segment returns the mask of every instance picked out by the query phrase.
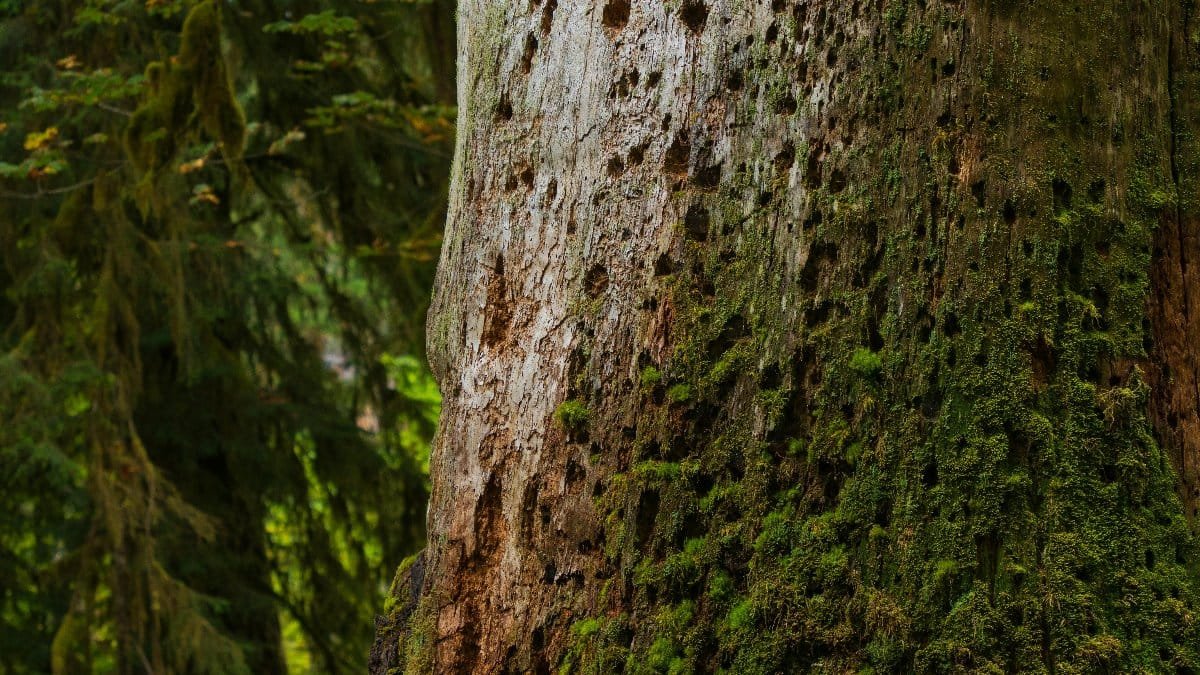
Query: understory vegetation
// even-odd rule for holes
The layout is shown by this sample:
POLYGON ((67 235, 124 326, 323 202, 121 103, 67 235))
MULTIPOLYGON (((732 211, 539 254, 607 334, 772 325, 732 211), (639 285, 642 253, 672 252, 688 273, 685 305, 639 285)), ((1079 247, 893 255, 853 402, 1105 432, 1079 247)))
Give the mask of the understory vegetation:
POLYGON ((423 324, 440 236, 453 135, 453 28, 446 2, 111 0, 0 0, 0 434, 0 673, 347 673, 364 671, 375 616, 396 566, 423 543, 428 445, 440 402, 424 361, 423 324))

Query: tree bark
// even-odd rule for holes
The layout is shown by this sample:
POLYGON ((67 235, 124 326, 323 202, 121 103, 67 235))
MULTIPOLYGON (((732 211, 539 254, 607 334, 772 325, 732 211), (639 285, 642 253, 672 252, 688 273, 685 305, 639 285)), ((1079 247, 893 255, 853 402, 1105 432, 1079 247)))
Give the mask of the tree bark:
POLYGON ((1194 518, 1200 477, 1199 279, 1197 45, 1191 0, 972 0, 587 2, 459 0, 459 136, 450 213, 428 332, 431 361, 446 400, 433 456, 428 550, 398 578, 396 610, 381 621, 373 672, 586 672, 1107 671, 1200 669, 1199 584, 1194 518))

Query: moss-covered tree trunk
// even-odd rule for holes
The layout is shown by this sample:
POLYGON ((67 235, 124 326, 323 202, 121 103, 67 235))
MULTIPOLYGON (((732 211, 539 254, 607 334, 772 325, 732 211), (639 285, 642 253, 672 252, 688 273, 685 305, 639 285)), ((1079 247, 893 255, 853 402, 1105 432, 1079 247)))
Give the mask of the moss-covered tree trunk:
POLYGON ((1194 672, 1200 669, 1200 569, 1194 522, 1200 466, 1200 278, 1200 41, 1192 0, 594 1, 460 0, 460 133, 451 210, 429 332, 431 356, 446 402, 434 457, 429 549, 398 575, 395 605, 380 625, 374 672, 846 672, 1033 671, 1054 672, 1194 672))

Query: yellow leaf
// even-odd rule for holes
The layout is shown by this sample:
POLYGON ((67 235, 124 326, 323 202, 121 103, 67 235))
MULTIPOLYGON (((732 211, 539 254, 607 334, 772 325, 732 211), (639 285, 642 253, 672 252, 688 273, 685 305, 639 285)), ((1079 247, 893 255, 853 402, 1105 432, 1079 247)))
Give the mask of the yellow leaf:
POLYGON ((76 55, 72 54, 56 61, 56 65, 60 68, 66 70, 72 70, 78 68, 81 64, 76 55))
POLYGON ((32 151, 44 148, 58 138, 58 129, 55 127, 50 127, 42 131, 28 134, 25 140, 24 145, 25 150, 32 151))
POLYGON ((192 204, 207 203, 213 205, 220 205, 220 198, 210 189, 203 189, 196 192, 191 199, 192 204))
POLYGON ((206 158, 202 157, 195 160, 181 164, 178 169, 180 174, 188 174, 203 168, 206 163, 206 158))
POLYGON ((4 133, 7 129, 8 128, 8 124, 3 122, 0 122, 0 133, 4 133))
POLYGON ((33 180, 40 180, 58 173, 57 169, 52 166, 38 166, 31 168, 28 172, 27 177, 33 180))

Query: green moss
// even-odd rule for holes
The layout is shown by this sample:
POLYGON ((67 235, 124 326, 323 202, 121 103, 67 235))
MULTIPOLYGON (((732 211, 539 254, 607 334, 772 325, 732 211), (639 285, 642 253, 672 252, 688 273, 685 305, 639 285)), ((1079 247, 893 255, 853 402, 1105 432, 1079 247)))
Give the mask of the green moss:
POLYGON ((682 383, 673 386, 668 389, 667 396, 668 400, 674 403, 683 403, 692 398, 692 386, 682 383))
POLYGON ((559 405, 555 411, 554 418, 563 429, 572 432, 578 432, 586 429, 590 418, 590 412, 583 402, 576 400, 568 400, 559 405))
POLYGON ((633 469, 633 474, 645 482, 655 484, 664 484, 678 479, 681 473, 680 463, 652 460, 639 463, 633 469))
POLYGON ((641 371, 639 379, 640 383, 643 388, 652 388, 658 385, 662 382, 663 378, 661 371, 653 366, 648 366, 641 371))
POLYGON ((434 671, 434 663, 436 643, 436 611, 430 595, 421 598, 420 602, 409 620, 405 641, 401 646, 404 675, 420 675, 434 671))
POLYGON ((597 633, 602 628, 602 624, 600 620, 596 618, 589 618, 574 623, 571 628, 571 632, 574 637, 582 639, 586 639, 591 637, 597 633))
POLYGON ((746 599, 736 604, 729 612, 726 618, 726 624, 729 629, 736 631, 746 630, 752 628, 754 624, 754 613, 753 604, 750 599, 746 599))
POLYGON ((882 369, 883 365, 881 357, 876 353, 867 348, 859 348, 854 351, 851 357, 850 364, 851 369, 866 378, 873 378, 877 376, 882 369))

